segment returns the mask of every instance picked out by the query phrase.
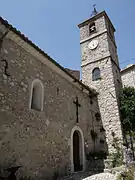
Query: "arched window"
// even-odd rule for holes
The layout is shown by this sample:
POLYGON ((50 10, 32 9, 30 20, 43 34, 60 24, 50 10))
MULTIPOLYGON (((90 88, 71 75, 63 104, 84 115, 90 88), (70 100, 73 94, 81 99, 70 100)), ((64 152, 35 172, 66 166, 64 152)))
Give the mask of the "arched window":
POLYGON ((94 21, 93 23, 89 25, 89 33, 90 35, 96 32, 96 27, 94 21))
POLYGON ((43 109, 43 104, 44 90, 42 82, 39 80, 37 79, 32 82, 31 91, 30 107, 32 109, 39 110, 37 111, 42 111, 43 109))
POLYGON ((97 80, 101 78, 100 73, 100 69, 99 68, 95 68, 92 72, 92 79, 93 81, 97 80))

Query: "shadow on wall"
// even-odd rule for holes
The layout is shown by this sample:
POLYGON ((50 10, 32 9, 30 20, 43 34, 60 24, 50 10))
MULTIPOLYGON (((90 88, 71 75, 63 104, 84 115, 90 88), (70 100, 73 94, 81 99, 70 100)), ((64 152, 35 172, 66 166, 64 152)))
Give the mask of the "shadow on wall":
MULTIPOLYGON (((95 172, 95 173, 99 172, 103 172, 105 168, 105 163, 104 163, 107 158, 108 154, 108 146, 106 140, 106 133, 102 122, 101 113, 100 115, 99 105, 98 107, 97 105, 97 109, 92 116, 92 128, 90 132, 93 143, 93 147, 89 149, 90 148, 85 147, 85 151, 87 163, 87 170, 90 171, 88 170, 95 172)), ((95 97, 95 101, 98 102, 97 97, 95 97)), ((92 101, 89 102, 92 104, 92 101)), ((91 96, 90 99, 92 99, 91 96)), ((98 103, 96 104, 98 105, 98 103)))

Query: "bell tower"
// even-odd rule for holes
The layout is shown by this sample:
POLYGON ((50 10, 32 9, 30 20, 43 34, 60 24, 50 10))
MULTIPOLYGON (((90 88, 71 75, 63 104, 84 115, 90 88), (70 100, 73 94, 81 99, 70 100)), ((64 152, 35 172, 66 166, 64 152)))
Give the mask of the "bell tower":
POLYGON ((93 16, 77 26, 80 28, 80 39, 81 51, 82 61, 81 65, 82 69, 82 82, 92 88, 96 89, 99 94, 98 97, 99 104, 103 125, 106 132, 106 138, 108 146, 109 153, 113 151, 113 146, 112 146, 114 135, 118 138, 121 143, 122 141, 122 134, 120 118, 119 109, 119 96, 121 88, 121 81, 119 63, 117 53, 117 48, 114 35, 115 29, 105 11, 97 13, 94 8, 94 12, 93 16))

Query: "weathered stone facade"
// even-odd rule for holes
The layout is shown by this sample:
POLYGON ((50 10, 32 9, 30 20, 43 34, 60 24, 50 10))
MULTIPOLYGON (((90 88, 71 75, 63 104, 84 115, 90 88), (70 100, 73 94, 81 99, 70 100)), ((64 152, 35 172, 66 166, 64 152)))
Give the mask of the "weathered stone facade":
POLYGON ((121 77, 123 86, 127 86, 126 87, 130 86, 135 88, 135 65, 132 64, 132 65, 127 66, 125 69, 121 70, 121 77))
POLYGON ((17 165, 21 165, 20 173, 23 175, 30 176, 34 178, 39 177, 37 178, 51 179, 56 174, 63 176, 71 172, 74 172, 73 155, 73 135, 76 130, 79 134, 80 141, 79 146, 80 152, 79 156, 82 169, 87 171, 88 167, 87 155, 90 151, 94 151, 96 147, 99 150, 104 150, 104 145, 100 143, 100 139, 103 135, 100 131, 102 125, 102 121, 97 121, 95 117, 96 112, 100 114, 96 93, 69 74, 59 65, 35 46, 15 29, 10 26, 3 20, 1 20, 0 28, 1 40, 0 63, 0 166, 5 168, 6 167, 17 165), (36 78, 42 82, 44 94, 43 99, 43 107, 42 111, 33 110, 30 105, 31 89, 32 83, 36 78), (76 106, 74 102, 78 96, 80 106, 78 112, 79 123, 76 122, 77 114, 76 106), (96 131, 97 135, 96 140, 93 142, 91 135, 91 130, 96 131), (9 32, 7 33, 5 37, 3 35, 10 28, 9 32), (7 61, 8 67, 5 66, 7 61))
POLYGON ((114 149, 112 145, 113 141, 113 137, 114 133, 117 138, 122 142, 122 133, 120 120, 119 107, 119 95, 121 87, 121 82, 120 71, 117 54, 117 48, 115 43, 114 34, 115 29, 114 28, 105 12, 102 12, 82 23, 79 25, 80 31, 80 40, 82 56, 82 82, 87 85, 95 89, 99 92, 98 99, 103 124, 106 131, 107 140, 109 152, 110 154, 114 149), (93 82, 92 76, 94 68, 99 68, 100 72, 100 78, 94 81, 93 82), (89 44, 93 39, 97 41, 98 45, 96 48, 92 49, 89 48, 89 44), (95 25, 96 31, 90 35, 89 31, 89 26, 94 23, 95 25))
POLYGON ((67 68, 64 69, 69 72, 71 74, 76 78, 79 80, 80 80, 80 71, 76 70, 72 70, 67 68))
MULTIPOLYGON (((53 179, 54 176, 64 176, 77 171, 86 171, 93 167, 94 161, 92 162, 89 157, 89 152, 109 151, 110 154, 113 150, 112 144, 113 140, 113 133, 122 142, 122 135, 119 110, 119 97, 121 86, 121 81, 119 64, 117 54, 117 49, 114 36, 114 28, 105 12, 102 12, 79 25, 80 31, 82 59, 82 83, 79 79, 79 72, 63 68, 23 35, 0 17, 0 109, 0 166, 3 168, 16 165, 21 165, 20 174, 24 176, 28 176, 41 179, 53 179), (100 78, 93 82, 93 69, 98 67, 100 71, 100 78), (98 44, 96 48, 90 49, 88 46, 92 39, 97 40, 98 44), (97 30, 90 35, 89 28, 92 22, 97 30), (42 107, 35 111, 35 104, 42 107), (35 82, 40 83, 34 86, 35 82), (75 161, 78 157, 79 162, 75 161), (106 144, 107 140, 108 148, 106 144)), ((103 164, 103 160, 95 160, 100 167, 103 164)))

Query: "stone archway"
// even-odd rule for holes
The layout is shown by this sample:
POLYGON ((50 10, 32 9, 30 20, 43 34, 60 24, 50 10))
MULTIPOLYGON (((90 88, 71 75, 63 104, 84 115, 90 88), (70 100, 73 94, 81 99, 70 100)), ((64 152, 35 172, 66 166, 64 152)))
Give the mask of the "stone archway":
POLYGON ((85 161, 84 146, 84 139, 82 130, 77 126, 76 126, 72 129, 71 134, 71 170, 72 172, 83 171, 85 170, 85 161))
POLYGON ((81 159, 81 154, 80 150, 81 152, 80 143, 80 136, 78 131, 74 131, 73 136, 73 157, 74 171, 76 172, 77 171, 81 171, 82 170, 81 159))

